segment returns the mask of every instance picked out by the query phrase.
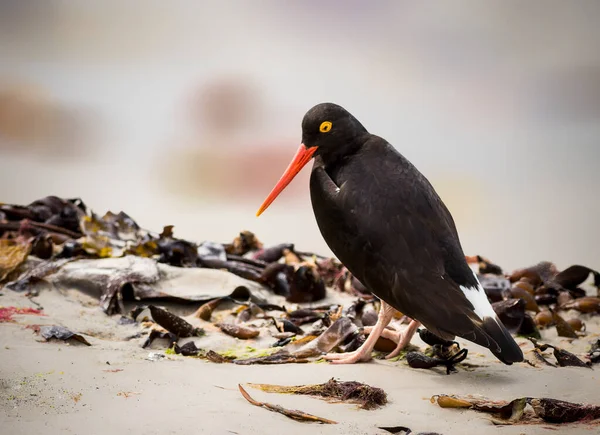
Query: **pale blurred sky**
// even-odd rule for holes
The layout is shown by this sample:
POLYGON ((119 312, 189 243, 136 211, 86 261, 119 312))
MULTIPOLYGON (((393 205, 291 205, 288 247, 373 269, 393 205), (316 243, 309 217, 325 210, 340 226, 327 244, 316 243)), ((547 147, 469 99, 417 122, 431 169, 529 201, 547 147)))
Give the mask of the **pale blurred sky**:
POLYGON ((386 138, 419 167, 434 184, 454 214, 467 254, 481 253, 510 268, 550 259, 564 266, 577 262, 600 268, 600 242, 598 192, 600 183, 600 54, 599 1, 466 2, 451 1, 429 6, 422 2, 394 1, 314 1, 297 2, 257 1, 87 2, 2 0, 0 8, 0 89, 39 88, 50 103, 75 116, 81 130, 75 141, 80 150, 63 155, 42 141, 36 149, 16 140, 0 142, 0 201, 25 203, 45 195, 80 196, 97 211, 124 209, 144 225, 156 229, 165 224, 175 224, 178 236, 201 239, 227 240, 243 228, 254 230, 267 242, 295 241, 303 248, 328 252, 312 217, 305 174, 293 195, 283 196, 258 220, 253 215, 287 162, 268 163, 269 179, 260 179, 255 187, 240 186, 241 198, 215 197, 197 179, 173 179, 165 169, 167 158, 196 161, 199 148, 225 147, 225 153, 240 152, 251 166, 261 164, 250 152, 258 143, 281 148, 280 154, 292 156, 299 142, 301 117, 312 105, 329 100, 344 105, 372 132, 386 138), (221 131, 188 112, 195 94, 223 79, 235 80, 255 90, 251 107, 252 121, 238 128, 221 131), (184 181, 194 185, 183 194, 174 193, 184 181))

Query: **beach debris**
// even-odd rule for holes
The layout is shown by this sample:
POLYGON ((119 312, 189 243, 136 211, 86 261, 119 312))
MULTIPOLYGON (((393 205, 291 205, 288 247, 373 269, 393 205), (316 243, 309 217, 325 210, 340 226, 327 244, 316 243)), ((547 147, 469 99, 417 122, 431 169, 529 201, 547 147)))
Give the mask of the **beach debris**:
POLYGON ((227 323, 217 323, 216 325, 222 331, 228 335, 241 339, 250 339, 255 338, 259 335, 260 331, 257 329, 235 324, 227 323))
POLYGON ((342 317, 338 319, 326 330, 315 339, 311 333, 306 335, 306 341, 298 340, 293 343, 298 344, 304 345, 292 353, 296 356, 304 358, 318 356, 331 351, 343 343, 348 343, 353 340, 355 335, 359 334, 359 329, 348 317, 342 317))
POLYGON ((255 251, 263 249, 263 245, 253 233, 249 231, 241 231, 237 237, 230 243, 224 244, 224 248, 227 254, 231 254, 241 256, 251 251, 255 251))
POLYGON ((436 403, 443 408, 451 408, 472 409, 481 412, 488 413, 493 415, 492 422, 496 424, 514 424, 520 421, 523 417, 528 398, 523 398, 515 399, 509 402, 505 401, 493 401, 483 398, 475 398, 470 396, 462 397, 450 395, 435 395, 430 398, 431 403, 436 403))
POLYGON ((378 427, 379 429, 384 430, 389 433, 394 434, 404 435, 408 435, 412 433, 412 431, 410 428, 402 426, 396 426, 392 427, 378 427))
POLYGON ((150 304, 148 307, 151 313, 153 320, 159 325, 168 331, 180 338, 185 338, 195 336, 197 337, 205 335, 205 331, 201 328, 193 327, 190 323, 166 310, 150 304))
POLYGON ((408 364, 411 368, 428 369, 439 366, 443 366, 446 367, 446 373, 449 374, 457 371, 454 366, 466 359, 469 350, 465 348, 448 358, 430 357, 421 352, 411 351, 406 354, 406 359, 408 364))
POLYGON ((239 365, 252 365, 256 364, 261 365, 287 364, 292 363, 308 363, 309 360, 291 354, 285 350, 284 350, 268 355, 244 359, 235 359, 232 363, 239 365))
POLYGON ((196 356, 200 353, 201 349, 197 348, 197 347, 193 341, 190 341, 184 344, 185 345, 180 346, 176 343, 173 344, 173 349, 176 354, 180 354, 184 356, 196 356))
POLYGON ((263 402, 259 402, 253 399, 239 383, 238 387, 243 397, 251 404, 256 406, 265 408, 271 411, 280 413, 294 420, 301 422, 317 422, 327 424, 337 424, 337 422, 335 421, 316 416, 297 410, 290 410, 277 405, 275 405, 263 402))
POLYGON ((578 421, 600 419, 600 406, 596 405, 574 403, 550 398, 532 398, 527 401, 533 408, 537 416, 550 423, 568 423, 578 421))
POLYGON ((138 392, 134 392, 125 391, 117 393, 117 396, 122 397, 126 399, 134 396, 137 395, 142 394, 138 392))
MULTIPOLYGON (((280 319, 272 318, 274 324, 278 331, 282 333, 289 332, 298 335, 303 335, 304 331, 294 322, 286 319, 280 319)), ((319 319, 314 319, 317 320, 319 319)))
POLYGON ((288 243, 282 243, 266 248, 260 249, 254 253, 252 257, 253 259, 265 262, 266 263, 272 263, 276 262, 280 260, 284 254, 284 251, 294 251, 294 244, 288 243))
POLYGON ((535 398, 527 397, 515 399, 509 402, 503 401, 490 401, 484 398, 476 398, 469 396, 464 397, 441 395, 436 395, 431 397, 431 403, 436 403, 443 408, 464 408, 495 415, 491 422, 501 425, 521 423, 526 421, 528 423, 569 423, 577 421, 590 421, 600 418, 600 406, 596 405, 575 403, 549 398, 535 398), (531 406, 531 411, 527 412, 527 405, 531 406))
POLYGON ((597 341, 591 343, 590 351, 589 351, 587 356, 590 360, 592 364, 599 363, 600 363, 600 339, 595 340, 597 341))
POLYGON ((13 318, 14 315, 18 315, 22 314, 29 315, 39 315, 44 316, 41 310, 27 307, 23 307, 23 308, 11 306, 6 307, 0 306, 0 323, 7 322, 16 322, 13 318))
POLYGON ((70 340, 74 340, 88 346, 92 346, 82 335, 75 333, 65 327, 57 325, 51 326, 39 326, 39 334, 47 341, 51 341, 51 339, 56 339, 61 340, 67 342, 70 340))
POLYGON ((527 313, 523 316, 523 320, 519 328, 516 333, 517 335, 525 337, 532 337, 536 338, 541 339, 541 335, 533 318, 527 313))
POLYGON ((492 307, 502 322, 511 333, 516 333, 519 329, 524 319, 526 303, 523 299, 509 299, 492 303, 492 307))
POLYGON ((579 367, 592 368, 590 363, 585 362, 575 355, 574 354, 556 346, 548 344, 542 344, 538 343, 536 339, 532 338, 528 338, 532 343, 537 351, 539 351, 539 355, 543 355, 541 354, 548 349, 553 349, 553 354, 556 359, 559 366, 562 367, 570 366, 579 367))
MULTIPOLYGON (((413 433, 411 429, 407 427, 403 426, 396 426, 392 427, 378 427, 378 428, 386 431, 391 434, 408 435, 413 433)), ((432 432, 428 431, 429 432, 419 432, 414 435, 442 435, 436 432, 432 432)))
POLYGON ((154 340, 159 339, 167 339, 169 342, 168 348, 172 347, 178 340, 180 338, 176 334, 166 331, 162 331, 158 329, 152 329, 144 343, 142 344, 142 348, 145 348, 151 345, 154 340))
POLYGON ((585 324, 581 319, 577 318, 571 318, 566 321, 573 330, 577 332, 585 332, 586 328, 585 324))
POLYGON ((227 363, 231 362, 234 358, 230 358, 223 356, 220 354, 211 350, 208 350, 203 356, 210 361, 214 363, 227 363))
POLYGON ((561 306, 561 309, 567 310, 568 309, 573 309, 578 311, 582 313, 596 313, 600 314, 600 297, 581 297, 565 304, 561 306))
POLYGON ((578 338, 578 336, 570 324, 566 321, 556 312, 552 311, 552 318, 555 325, 558 336, 562 337, 571 338, 578 338))
POLYGON ((339 381, 333 378, 326 382, 321 384, 305 385, 287 386, 267 384, 256 384, 250 383, 246 385, 271 393, 278 393, 304 395, 314 396, 326 400, 334 402, 344 402, 357 404, 361 409, 370 410, 376 409, 387 404, 387 395, 383 389, 355 381, 339 381))
MULTIPOLYGON (((533 293, 526 290, 517 284, 522 283, 519 282, 511 287, 510 292, 511 297, 517 299, 521 299, 525 301, 525 310, 530 311, 539 312, 540 309, 536 301, 533 293)), ((525 283, 526 284, 532 288, 531 284, 525 283)))
POLYGON ((165 354, 160 353, 156 352, 152 352, 147 355, 146 360, 152 361, 154 362, 159 361, 165 358, 166 357, 165 354))
POLYGON ((213 311, 223 302, 224 298, 215 298, 201 305, 198 309, 194 314, 194 316, 201 319, 205 321, 210 321, 213 311))
POLYGON ((536 314, 535 319, 534 317, 535 322, 538 327, 543 329, 548 327, 552 325, 553 321, 553 314, 551 311, 547 310, 543 310, 536 314))
MULTIPOLYGON (((219 328, 214 334, 227 334, 247 340, 259 337, 268 339, 255 341, 263 347, 246 359, 225 357, 227 363, 234 359, 241 364, 266 364, 314 361, 329 352, 350 352, 366 340, 361 328, 375 325, 380 302, 337 259, 299 250, 292 242, 265 246, 252 231, 243 230, 229 243, 206 241, 199 243, 175 237, 173 225, 165 225, 159 233, 141 228, 131 216, 122 211, 97 214, 80 200, 49 196, 27 205, 0 205, 0 277, 4 278, 6 288, 32 296, 44 289, 77 290, 96 298, 106 314, 125 314, 131 304, 139 305, 140 312, 114 319, 120 326, 129 324, 140 329, 128 338, 144 338, 144 349, 156 338, 166 339, 172 352, 206 359, 210 349, 200 349, 191 344, 176 346, 180 338, 202 336, 201 321, 212 322, 219 328), (164 302, 195 306, 193 315, 183 318, 159 306, 164 302), (16 247, 18 266, 2 260, 14 258, 7 252, 16 247), (349 295, 357 296, 350 302, 339 303, 349 295), (320 307, 314 302, 327 298, 320 307), (281 349, 288 353, 269 354, 281 349)), ((513 335, 541 339, 539 328, 556 327, 559 337, 574 339, 584 336, 587 319, 598 312, 599 298, 586 293, 590 283, 600 288, 600 273, 585 266, 574 265, 561 271, 553 263, 546 261, 505 275, 501 267, 482 255, 467 257, 502 322, 513 335)), ((423 329, 421 338, 431 347, 409 357, 413 366, 426 367, 434 363, 453 371, 456 360, 467 356, 455 342, 440 340, 423 329)), ((391 340, 380 338, 375 345, 376 352, 391 351, 395 345, 391 340)), ((212 359, 216 361, 228 352, 215 344, 212 359)), ((0 321, 11 319, 9 311, 0 307, 0 321)), ((541 350, 535 349, 535 363, 545 358, 541 350)), ((393 320, 402 324, 403 314, 393 320)), ((561 364, 572 364, 566 356, 561 364)))
POLYGON ((0 283, 2 282, 14 271, 22 264, 24 263, 31 250, 31 244, 21 238, 15 239, 0 239, 0 283))

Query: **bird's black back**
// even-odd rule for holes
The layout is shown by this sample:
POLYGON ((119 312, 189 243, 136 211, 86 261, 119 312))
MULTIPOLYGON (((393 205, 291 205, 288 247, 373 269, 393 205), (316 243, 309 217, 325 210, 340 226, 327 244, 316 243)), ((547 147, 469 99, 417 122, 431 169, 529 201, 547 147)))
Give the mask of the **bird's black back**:
POLYGON ((320 158, 315 159, 310 182, 311 198, 316 219, 322 235, 336 256, 369 290, 401 312, 419 321, 427 328, 440 337, 452 339, 457 335, 488 347, 495 353, 500 351, 499 347, 483 329, 482 322, 459 286, 478 287, 478 281, 466 262, 452 216, 427 179, 403 156, 385 140, 370 134, 365 142, 356 152, 333 161, 324 161, 320 158))

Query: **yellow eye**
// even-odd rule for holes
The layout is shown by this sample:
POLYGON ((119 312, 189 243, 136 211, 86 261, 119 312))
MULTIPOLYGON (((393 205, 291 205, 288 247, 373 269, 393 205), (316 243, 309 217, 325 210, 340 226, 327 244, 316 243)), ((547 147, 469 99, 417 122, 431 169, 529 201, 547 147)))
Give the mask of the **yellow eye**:
POLYGON ((320 132, 325 133, 329 132, 330 131, 332 127, 332 123, 328 121, 322 122, 319 128, 320 132))

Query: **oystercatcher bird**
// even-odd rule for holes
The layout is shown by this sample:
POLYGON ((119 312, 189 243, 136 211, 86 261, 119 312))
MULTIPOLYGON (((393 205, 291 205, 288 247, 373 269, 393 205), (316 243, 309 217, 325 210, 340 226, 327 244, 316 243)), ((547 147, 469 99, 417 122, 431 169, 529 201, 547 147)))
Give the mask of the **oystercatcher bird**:
POLYGON ((302 143, 292 161, 257 213, 262 213, 310 160, 314 159, 310 180, 311 201, 318 226, 323 237, 335 255, 361 283, 382 301, 377 322, 361 347, 354 352, 343 354, 329 354, 325 357, 337 363, 351 363, 370 360, 372 349, 380 336, 393 339, 398 345, 388 357, 396 356, 409 341, 421 324, 440 338, 451 340, 458 336, 487 348, 501 361, 507 365, 524 360, 522 351, 497 316, 475 274, 466 261, 452 216, 426 177, 390 144, 384 139, 368 132, 358 120, 341 106, 323 102, 309 109, 302 122, 302 143), (397 310, 409 317, 412 321, 404 331, 386 329, 397 310))

